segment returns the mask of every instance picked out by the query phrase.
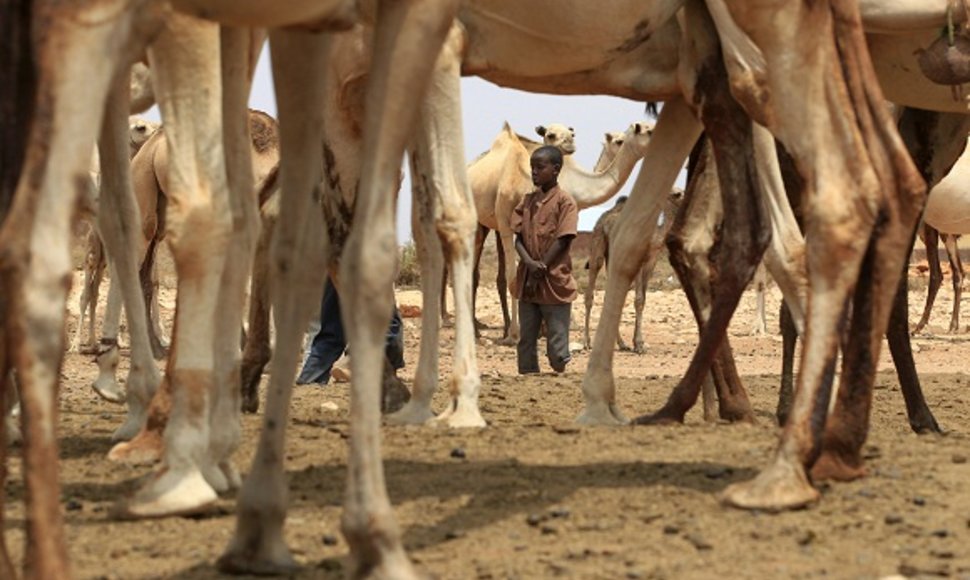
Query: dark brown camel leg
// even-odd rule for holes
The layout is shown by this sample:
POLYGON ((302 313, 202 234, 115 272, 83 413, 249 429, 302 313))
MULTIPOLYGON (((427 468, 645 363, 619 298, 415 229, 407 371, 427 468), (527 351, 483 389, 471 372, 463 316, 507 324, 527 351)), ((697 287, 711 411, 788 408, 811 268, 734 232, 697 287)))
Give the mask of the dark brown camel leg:
POLYGON ((944 245, 946 249, 951 271, 954 299, 953 307, 949 329, 949 333, 958 333, 960 330, 960 303, 962 295, 962 284, 964 276, 962 264, 959 254, 959 250, 957 246, 957 240, 959 236, 954 234, 943 234, 944 245))
POLYGON ((894 301, 887 331, 887 338, 904 399, 910 426, 917 433, 942 432, 926 402, 922 392, 912 353, 908 328, 908 282, 905 275, 901 281, 894 301))
MULTIPOLYGON (((752 122, 729 94, 723 64, 718 60, 710 67, 704 67, 713 82, 704 83, 707 93, 701 115, 712 143, 722 197, 723 225, 711 255, 718 282, 712 293, 711 317, 704 322, 699 343, 687 372, 661 409, 655 413, 635 419, 635 423, 682 422, 686 412, 696 401, 701 384, 726 336, 726 329, 743 292, 752 278, 770 239, 770 234, 761 206, 757 170, 753 161, 752 122)), ((722 415, 736 419, 753 418, 753 413, 739 383, 728 389, 721 387, 718 394, 737 395, 720 401, 722 415)))
POLYGON ((782 303, 780 315, 780 326, 783 338, 783 351, 781 381, 778 404, 776 410, 776 417, 780 426, 784 426, 790 414, 794 396, 794 358, 797 339, 797 331, 791 313, 786 304, 782 303))
POLYGON ((259 406, 259 386, 264 369, 271 357, 270 338, 270 313, 271 309, 270 286, 270 253, 271 243, 278 216, 264 213, 261 217, 261 226, 256 245, 250 291, 250 304, 248 316, 249 331, 243 352, 240 370, 241 380, 241 402, 242 410, 247 413, 257 413, 259 406))
MULTIPOLYGON (((36 87, 32 62, 30 36, 31 8, 34 3, 27 0, 0 0, 0 88, 0 169, 0 227, 2 227, 12 204, 25 155, 27 137, 36 87)), ((4 525, 7 443, 5 426, 0 424, 0 578, 16 578, 5 540, 4 525)), ((13 386, 9 375, 13 365, 6 324, 0 324, 0 421, 5 421, 7 393, 13 386)), ((7 321, 9 309, 8 286, 0 281, 0 317, 7 321)))
POLYGON ((924 224, 923 229, 923 239, 926 250, 926 257, 929 268, 929 279, 926 299, 922 316, 920 320, 912 331, 913 335, 920 333, 925 327, 928 324, 936 297, 941 285, 943 276, 938 251, 938 240, 939 234, 937 230, 928 224, 924 224))

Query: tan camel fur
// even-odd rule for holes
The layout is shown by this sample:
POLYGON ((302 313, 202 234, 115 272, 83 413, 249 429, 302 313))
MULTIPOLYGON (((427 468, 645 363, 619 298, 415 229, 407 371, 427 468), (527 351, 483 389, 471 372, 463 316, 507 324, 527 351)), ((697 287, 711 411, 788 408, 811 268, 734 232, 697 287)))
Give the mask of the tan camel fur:
MULTIPOLYGON (((169 206, 168 238, 180 275, 175 337, 166 380, 173 383, 173 413, 168 426, 165 467, 126 507, 130 513, 141 515, 186 512, 207 505, 215 496, 201 472, 214 479, 231 479, 231 468, 224 462, 237 435, 238 402, 209 388, 233 384, 232 341, 215 341, 238 331, 242 289, 252 243, 228 239, 233 226, 245 236, 255 222, 255 202, 249 212, 234 210, 219 177, 227 174, 210 152, 221 150, 219 72, 209 63, 189 64, 193 56, 217 54, 219 35, 172 16, 149 53, 168 138, 176 155, 169 177, 173 198, 169 206), (240 297, 215 296, 221 281, 240 297), (209 433, 209 414, 216 428, 209 433), (214 324, 203 322, 216 313, 214 324)), ((72 189, 69 176, 84 171, 79 145, 93 137, 114 67, 106 55, 138 52, 125 44, 148 33, 155 3, 124 2, 109 18, 94 17, 95 3, 39 4, 46 27, 39 50, 40 75, 38 100, 50 104, 52 123, 35 123, 31 139, 51 146, 30 148, 24 174, 40 176, 22 185, 14 208, 0 237, 12 248, 24 248, 34 226, 48 243, 63 238, 50 232, 68 228, 70 203, 60 213, 45 200, 72 189), (96 115, 79 114, 55 95, 66 95, 96 115), (33 208, 43 217, 35 226, 33 208)), ((385 39, 375 59, 375 91, 369 93, 367 152, 358 207, 366 235, 351 235, 348 263, 358 264, 362 256, 383 254, 367 244, 393 238, 389 222, 374 229, 374 218, 384 216, 379 198, 396 177, 396 166, 415 112, 397 99, 381 100, 380 93, 419 95, 456 5, 445 2, 386 3, 378 15, 378 38, 385 39), (386 226, 387 236, 373 234, 386 226)), ((368 385, 366 369, 355 370, 355 385, 362 391, 355 401, 348 506, 344 527, 356 558, 355 575, 411 575, 383 490, 377 443, 376 402, 361 385, 368 385)), ((257 469, 242 492, 240 535, 254 534, 265 543, 240 540, 246 551, 232 549, 224 565, 245 569, 290 563, 281 535, 282 509, 267 505, 266 498, 282 499, 282 474, 254 483, 277 456, 288 394, 277 377, 271 390, 267 431, 256 460, 257 469), (261 515, 265 508, 280 515, 276 522, 261 515)), ((38 312, 31 301, 7 322, 9 327, 33 329, 17 348, 25 350, 18 360, 36 362, 19 369, 32 419, 28 435, 28 458, 56 452, 56 445, 39 446, 42 430, 52 428, 49 405, 53 392, 60 349, 57 329, 63 326, 64 291, 44 292, 49 299, 38 312)), ((276 58, 280 94, 284 147, 288 134, 295 168, 307 166, 298 156, 320 159, 319 140, 300 99, 320 86, 305 67, 322 61, 326 37, 292 30, 277 34, 273 55, 285 54, 284 64, 276 58)), ((34 576, 50 578, 68 575, 57 508, 56 461, 27 461, 26 470, 32 477, 30 542, 34 576)), ((280 26, 312 21, 316 28, 346 22, 354 5, 333 3, 218 6, 203 2, 190 7, 240 23, 280 26)), ((70 272, 65 242, 29 263, 24 258, 4 261, 8 271, 23 272, 34 296, 70 272)), ((309 171, 285 167, 280 172, 294 203, 283 206, 281 219, 289 225, 313 214, 305 208, 319 180, 309 171)), ((388 285, 360 277, 352 267, 346 275, 370 306, 389 301, 388 285)), ((380 337, 359 332, 356 316, 350 316, 356 360, 370 360, 369 343, 380 337)), ((233 83, 226 91, 239 105, 225 116, 242 128, 246 93, 233 83)), ((276 246, 285 262, 307 228, 293 227, 276 246)), ((285 300, 275 312, 286 321, 289 310, 300 310, 299 300, 285 300)), ((281 263, 281 290, 291 277, 281 263)), ((230 171, 230 179, 246 180, 244 172, 230 171)), ((247 157, 236 152, 230 158, 235 164, 247 157)), ((227 44, 242 35, 226 33, 227 44)), ((283 382, 292 385, 292 368, 283 382)), ((228 143, 247 143, 236 135, 228 143)))
MULTIPOLYGON (((86 241, 87 251, 85 257, 83 290, 79 300, 79 318, 71 350, 85 354, 93 354, 97 352, 95 333, 96 313, 99 290, 105 267, 105 256, 103 244, 93 223, 86 233, 86 241), (86 336, 82 337, 86 330, 86 336)), ((130 117, 129 122, 130 156, 134 156, 149 137, 153 135, 160 125, 139 117, 130 117)), ((91 167, 93 197, 84 204, 86 212, 85 219, 94 220, 97 214, 97 192, 100 182, 100 159, 95 151, 91 167)))
MULTIPOLYGON (((635 321, 633 345, 633 352, 640 354, 646 353, 646 345, 643 338, 642 327, 647 285, 654 269, 667 233, 674 220, 683 196, 683 190, 674 188, 660 216, 661 223, 655 231, 651 247, 646 260, 635 277, 634 288, 634 301, 635 321)), ((589 256, 587 263, 588 275, 584 298, 585 311, 584 324, 584 346, 587 350, 591 347, 590 330, 590 318, 595 295, 596 283, 599 272, 608 262, 610 237, 626 200, 624 197, 617 200, 616 204, 598 219, 591 234, 589 256)), ((618 333, 617 338, 617 348, 621 350, 631 350, 618 333)))
MULTIPOLYGON (((157 292, 157 280, 145 278, 154 272, 155 256, 158 246, 165 239, 169 155, 163 129, 144 143, 143 152, 133 158, 131 167, 134 191, 141 214, 141 228, 137 253, 142 272, 142 282, 146 303, 154 306, 151 312, 153 323, 158 321, 157 292)), ((115 373, 120 359, 117 340, 120 320, 120 301, 116 287, 112 283, 97 360, 100 373, 92 386, 101 397, 111 402, 124 403, 124 391, 117 381, 115 373)), ((250 110, 249 114, 250 154, 252 158, 253 180, 257 192, 262 190, 271 174, 275 175, 279 161, 279 139, 276 121, 264 112, 250 110)), ((112 454, 114 459, 125 460, 124 454, 117 450, 112 454)), ((140 453, 136 462, 143 462, 147 457, 140 453)))

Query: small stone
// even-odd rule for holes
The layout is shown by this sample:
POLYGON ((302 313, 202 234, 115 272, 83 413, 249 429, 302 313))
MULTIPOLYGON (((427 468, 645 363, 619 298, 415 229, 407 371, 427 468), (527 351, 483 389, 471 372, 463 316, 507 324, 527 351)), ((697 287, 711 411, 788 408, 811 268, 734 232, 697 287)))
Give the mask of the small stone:
POLYGON ((641 573, 634 571, 628 571, 626 574, 626 578, 630 580, 638 580, 644 577, 641 573))
POLYGON ((945 529, 937 529, 931 532, 932 536, 940 538, 945 538, 949 536, 950 534, 949 530, 945 529))
POLYGON ((733 470, 727 467, 716 467, 705 470, 705 476, 710 479, 718 479, 726 476, 731 474, 733 470))
POLYGON ((526 519, 527 524, 530 526, 535 527, 546 520, 546 518, 540 514, 530 514, 526 519))
POLYGON ((65 505, 67 511, 79 511, 83 509, 83 504, 79 501, 75 499, 69 499, 65 505))
POLYGON ((930 554, 934 557, 941 559, 954 559, 954 554, 952 551, 944 550, 931 550, 930 554))
POLYGON ((951 458, 952 463, 957 464, 965 464, 967 461, 967 457, 964 455, 958 454, 954 454, 951 458))
POLYGON ((802 546, 806 546, 812 543, 816 537, 815 533, 811 530, 807 530, 799 535, 796 539, 797 543, 802 546))
POLYGON ((322 541, 325 546, 336 546, 339 542, 338 538, 334 535, 330 534, 326 534, 322 536, 322 541))
POLYGON ((321 404, 322 409, 330 411, 335 411, 339 410, 339 406, 335 402, 331 401, 327 401, 321 404))
POLYGON ((545 525, 541 527, 541 533, 544 535, 549 535, 556 534, 559 532, 558 531, 555 527, 547 525, 545 525))
POLYGON ((863 488, 857 491, 857 495, 861 497, 870 499, 876 497, 876 493, 872 489, 868 488, 863 488))
POLYGON ((709 550, 714 547, 702 537, 696 534, 689 534, 686 539, 698 550, 709 550))
POLYGON ((549 515, 554 518, 565 518, 569 516, 570 512, 568 509, 559 507, 561 508, 555 508, 550 511, 549 515))
POLYGON ((680 529, 677 525, 668 524, 663 527, 663 533, 667 535, 674 535, 679 533, 680 529))
POLYGON ((454 540, 464 536, 464 533, 459 531, 449 530, 451 531, 446 532, 445 537, 446 540, 454 540))
POLYGON ((917 505, 918 506, 925 506, 926 502, 925 498, 924 498, 920 496, 917 496, 912 499, 913 504, 917 505))
POLYGON ((450 452, 450 457, 458 459, 466 459, 466 453, 464 449, 460 447, 456 447, 450 452))
POLYGON ((885 516, 884 521, 888 525, 893 525, 901 523, 903 519, 900 515, 896 514, 889 514, 885 516))

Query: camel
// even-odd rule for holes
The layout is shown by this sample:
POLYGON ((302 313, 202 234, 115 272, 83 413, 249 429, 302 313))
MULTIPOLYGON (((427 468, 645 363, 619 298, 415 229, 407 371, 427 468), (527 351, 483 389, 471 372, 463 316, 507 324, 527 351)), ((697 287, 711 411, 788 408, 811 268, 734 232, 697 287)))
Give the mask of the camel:
MULTIPOLYGON (((524 196, 533 188, 528 166, 529 155, 539 144, 524 142, 506 125, 496 138, 489 151, 469 166, 468 177, 472 187, 481 228, 476 241, 476 255, 480 255, 484 239, 482 227, 498 232, 504 254, 505 280, 512 279, 517 264, 510 221, 512 212, 524 196)), ((650 127, 638 123, 631 126, 620 140, 614 157, 600 169, 589 172, 581 168, 570 155, 566 156, 559 180, 563 189, 575 199, 580 210, 603 203, 619 191, 644 153, 652 131, 650 127)), ((509 327, 503 343, 514 344, 518 339, 517 301, 513 298, 511 302, 509 327)), ((549 136, 562 134, 551 125, 549 129, 539 126, 537 130, 547 144, 553 144, 549 136)))
POLYGON ((920 333, 928 323, 934 300, 939 288, 942 278, 938 254, 936 252, 938 238, 942 237, 950 263, 950 269, 953 279, 954 301, 949 328, 950 333, 960 332, 959 315, 962 290, 963 270, 956 244, 959 235, 970 232, 970 222, 967 218, 967 196, 965 190, 966 179, 970 170, 970 155, 964 152, 947 175, 932 189, 924 211, 924 227, 922 233, 926 248, 928 262, 930 266, 930 277, 927 298, 922 317, 913 330, 913 334, 920 333))
MULTIPOLYGON (((479 177, 472 182, 474 199, 485 198, 494 194, 495 181, 506 171, 503 160, 511 148, 506 145, 512 134, 531 154, 540 144, 513 132, 507 121, 489 149, 468 164, 468 173, 479 177)), ((554 123, 547 125, 536 126, 536 131, 543 139, 542 144, 558 147, 563 153, 565 161, 571 165, 575 163, 571 156, 575 151, 575 130, 563 124, 554 123)), ((504 329, 507 336, 509 319, 506 284, 505 257, 501 237, 495 236, 500 263, 497 272, 496 284, 503 313, 504 329)), ((482 223, 479 216, 479 226, 476 231, 475 250, 475 263, 473 275, 473 309, 479 281, 479 266, 482 250, 488 235, 493 229, 482 223)), ((446 282, 442 286, 440 310, 443 322, 448 323, 450 319, 446 305, 446 282)), ((483 211, 490 216, 496 208, 487 205, 476 209, 480 217, 483 211)), ((476 336, 481 325, 476 319, 476 336)), ((447 268, 443 277, 447 278, 447 268)))
MULTIPOLYGON (((157 302, 157 282, 154 278, 155 254, 166 233, 165 220, 167 200, 169 155, 164 129, 147 140, 141 152, 132 159, 133 188, 141 214, 141 234, 137 251, 141 265, 142 282, 146 303, 151 305, 152 322, 157 323, 159 314, 157 302)), ((120 303, 117 290, 113 284, 109 294, 104 326, 96 359, 99 369, 99 374, 92 386, 101 397, 111 402, 124 403, 124 391, 117 381, 115 374, 120 357, 117 338, 120 319, 120 303)), ((248 118, 254 183, 257 193, 266 189, 268 180, 274 176, 279 160, 279 140, 276 120, 261 111, 250 110, 248 118)), ((156 340, 160 329, 149 335, 156 340)))
MULTIPOLYGON (((158 514, 198 509, 214 497, 200 470, 208 463, 218 464, 231 448, 233 405, 208 387, 229 384, 233 366, 230 348, 214 357, 215 338, 238 330, 239 301, 226 296, 212 302, 221 281, 240 290, 248 265, 246 232, 255 221, 255 210, 236 212, 240 219, 229 219, 230 204, 244 203, 219 192, 253 190, 224 186, 226 173, 208 152, 221 150, 221 133, 204 132, 219 127, 217 74, 211 62, 191 62, 194 55, 218 54, 218 33, 172 15, 149 52, 168 138, 176 157, 169 176, 175 198, 169 206, 168 237, 180 273, 178 311, 167 380, 173 381, 173 415, 168 428, 165 467, 128 506, 136 512, 158 514), (228 243, 234 220, 243 241, 228 243), (215 305, 219 305, 215 324, 202 323, 215 305), (208 433, 209 407, 214 418, 214 433, 208 433), (217 379, 210 379, 215 362, 217 379), (231 270, 223 277, 223 263, 231 270)), ((125 54, 154 28, 157 3, 121 3, 108 20, 94 15, 92 3, 40 5, 46 29, 38 48, 38 111, 51 111, 53 123, 34 123, 29 142, 49 143, 49 147, 30 147, 23 174, 38 177, 22 181, 2 232, 4 279, 18 308, 8 308, 7 329, 28 328, 26 340, 17 341, 18 361, 35 361, 18 369, 34 433, 28 431, 27 472, 32 474, 29 534, 34 575, 59 578, 68 572, 58 517, 49 507, 57 505, 55 461, 37 462, 40 453, 56 453, 53 437, 39 437, 52 423, 45 405, 53 393, 59 349, 56 328, 63 325, 63 293, 49 283, 63 279, 54 249, 61 247, 56 229, 67 230, 69 211, 46 211, 53 192, 72 192, 68 176, 84 162, 71 152, 93 135, 115 66, 110 56, 125 54), (40 228, 54 248, 28 262, 24 252, 33 227, 40 228), (94 105, 94 115, 63 114, 65 100, 53 97, 70 93, 72 102, 94 105), (48 297, 43 303, 22 299, 20 281, 28 282, 33 296, 48 297), (40 206, 42 219, 34 226, 34 208, 40 206), (49 167, 66 168, 49 175, 49 167)), ((384 160, 398 158, 415 113, 413 106, 394 111, 394 122, 384 122, 381 113, 393 111, 391 101, 381 101, 381 93, 419 95, 453 15, 454 3, 431 2, 385 3, 378 17, 378 38, 393 40, 380 46, 374 66, 375 90, 370 93, 366 152, 364 181, 357 199, 361 225, 383 215, 373 192, 386 191, 398 169, 384 160)), ((367 390, 359 386, 363 400, 355 403, 351 466, 351 491, 345 525, 361 574, 410 573, 387 504, 379 463, 375 464, 376 416, 368 417, 367 390)), ((286 65, 277 59, 277 82, 290 88, 280 94, 284 149, 292 151, 290 166, 303 167, 300 157, 322 159, 319 140, 305 119, 308 108, 297 101, 321 85, 307 82, 306 66, 321 62, 326 38, 292 29, 275 33, 274 54, 286 54, 286 65)), ((330 27, 351 17, 350 5, 323 4, 302 12, 295 3, 247 12, 250 6, 178 5, 207 12, 210 16, 233 17, 233 22, 281 27, 312 20, 314 28, 330 27)), ((226 559, 245 567, 280 556, 281 538, 259 508, 242 509, 240 535, 258 534, 267 547, 257 550, 253 541, 240 541, 248 549, 226 559)), ((385 289, 352 267, 366 254, 381 255, 371 244, 383 240, 372 227, 350 237, 345 278, 362 291, 371 306, 381 304, 385 289)), ((281 220, 288 225, 311 214, 305 208, 318 181, 311 171, 295 170, 284 162, 280 174, 294 203, 281 206, 281 220)), ((273 465, 264 458, 280 441, 274 426, 282 406, 270 387, 270 417, 256 465, 273 465)), ((265 480, 244 487, 241 504, 252 506, 274 488, 265 480)), ((352 315, 351 334, 359 359, 367 360, 369 338, 352 315)), ((294 227, 279 238, 280 257, 287 257, 306 228, 294 227)), ((243 90, 227 81, 226 97, 244 105, 243 90)), ((300 300, 286 300, 275 311, 286 320, 300 300)), ((226 120, 241 120, 245 109, 227 106, 226 120)), ((355 371, 355 386, 367 383, 367 368, 355 371)), ((247 179, 248 169, 229 172, 230 179, 247 179)), ((227 47, 242 36, 226 29, 227 47)), ((283 292, 290 277, 281 263, 283 292)), ((237 152, 230 156, 231 163, 246 162, 237 152)), ((234 134, 227 147, 244 142, 234 134)))
MULTIPOLYGON (((657 261, 663 241, 676 215, 684 192, 676 187, 672 192, 660 217, 661 223, 655 232, 653 242, 647 258, 635 278, 634 289, 634 299, 635 321, 633 345, 633 353, 645 354, 646 348, 642 333, 642 321, 647 285, 657 261)), ((587 350, 591 347, 590 332, 590 318, 599 270, 607 264, 609 252, 609 239, 626 199, 621 196, 612 208, 603 214, 597 221, 591 234, 590 247, 590 256, 586 264, 588 275, 584 298, 585 307, 584 330, 584 346, 587 350)), ((617 334, 617 347, 621 350, 632 350, 617 334)), ((611 143, 611 134, 607 133, 607 143, 611 143)), ((597 165, 604 160, 602 156, 597 165)))

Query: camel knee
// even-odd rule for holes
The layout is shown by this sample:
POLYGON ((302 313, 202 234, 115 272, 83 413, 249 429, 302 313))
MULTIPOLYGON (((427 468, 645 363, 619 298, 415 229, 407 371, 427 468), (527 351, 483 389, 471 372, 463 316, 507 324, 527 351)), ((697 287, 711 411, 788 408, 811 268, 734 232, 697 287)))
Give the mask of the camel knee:
POLYGON ((437 219, 435 225, 436 231, 446 258, 450 261, 467 250, 471 251, 478 224, 474 210, 467 206, 462 205, 457 207, 446 206, 442 216, 437 219))

